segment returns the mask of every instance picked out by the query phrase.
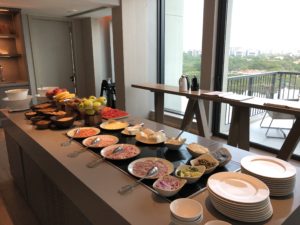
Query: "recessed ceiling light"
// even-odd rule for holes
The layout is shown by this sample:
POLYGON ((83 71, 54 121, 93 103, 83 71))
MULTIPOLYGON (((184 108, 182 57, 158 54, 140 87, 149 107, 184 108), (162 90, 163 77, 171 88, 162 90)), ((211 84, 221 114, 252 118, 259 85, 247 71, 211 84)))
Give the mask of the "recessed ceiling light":
POLYGON ((80 11, 76 9, 71 9, 66 12, 70 13, 74 13, 80 11))

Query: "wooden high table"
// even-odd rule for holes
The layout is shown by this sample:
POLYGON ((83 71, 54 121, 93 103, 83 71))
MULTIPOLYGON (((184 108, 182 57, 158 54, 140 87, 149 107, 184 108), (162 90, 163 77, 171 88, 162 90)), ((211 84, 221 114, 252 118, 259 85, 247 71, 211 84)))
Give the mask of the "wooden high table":
POLYGON ((249 129, 250 109, 255 108, 294 115, 296 119, 277 156, 279 158, 287 160, 291 157, 300 139, 300 104, 299 109, 291 108, 276 107, 275 105, 264 105, 265 102, 276 104, 276 100, 260 98, 255 97, 247 100, 239 101, 219 97, 215 95, 206 95, 211 91, 202 90, 196 91, 180 92, 178 87, 161 84, 152 84, 147 83, 143 84, 133 84, 132 87, 148 90, 154 92, 155 104, 155 121, 158 122, 163 123, 164 108, 164 93, 188 97, 189 100, 186 108, 181 126, 182 131, 191 123, 194 115, 196 116, 197 126, 200 136, 209 137, 210 135, 208 124, 203 101, 206 100, 217 102, 230 104, 233 108, 232 116, 227 143, 232 146, 238 147, 248 151, 250 146, 249 136, 250 138, 249 129))
MULTIPOLYGON (((132 183, 134 179, 107 162, 102 162, 98 167, 91 169, 86 167, 87 163, 95 159, 95 154, 89 151, 82 153, 77 158, 71 158, 66 155, 83 147, 78 143, 73 141, 69 147, 61 147, 59 143, 67 141, 66 130, 37 130, 29 121, 24 119, 24 113, 9 113, 5 111, 1 111, 6 118, 3 122, 4 130, 11 171, 15 183, 39 220, 44 225, 85 225, 98 224, 121 225, 125 224, 140 225, 171 225, 169 206, 169 202, 155 194, 143 185, 139 185, 132 192, 121 196, 117 191, 121 186, 132 183)), ((298 167, 294 194, 286 197, 278 198, 271 198, 274 213, 270 219, 259 224, 279 225, 292 215, 300 204, 300 178, 300 171, 298 167)), ((244 157, 252 153, 185 132, 181 135, 186 138, 188 143, 196 142, 207 147, 212 150, 222 147, 227 147, 231 151, 233 161, 238 162, 244 157)), ((218 212, 212 205, 206 190, 192 197, 203 205, 203 212, 204 218, 201 225, 210 220, 218 219, 227 221, 232 224, 243 224, 232 220, 218 212)), ((164 129, 169 136, 176 136, 180 130, 144 119, 128 118, 137 122, 144 122, 146 127, 156 130, 164 129)), ((292 221, 284 225, 291 225, 296 223, 292 221)))

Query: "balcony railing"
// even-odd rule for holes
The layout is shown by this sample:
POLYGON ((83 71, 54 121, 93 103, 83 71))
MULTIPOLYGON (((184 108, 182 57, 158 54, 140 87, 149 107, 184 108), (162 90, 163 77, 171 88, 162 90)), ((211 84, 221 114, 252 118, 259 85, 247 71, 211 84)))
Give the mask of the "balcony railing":
MULTIPOLYGON (((300 72, 267 72, 263 73, 248 75, 234 76, 228 77, 227 91, 233 92, 239 94, 250 96, 260 97, 274 99, 298 99, 300 91, 300 72)), ((229 124, 231 119, 232 109, 227 103, 225 114, 225 124, 229 124)), ((251 109, 250 116, 254 116, 260 114, 264 112, 264 110, 256 109, 251 109)))

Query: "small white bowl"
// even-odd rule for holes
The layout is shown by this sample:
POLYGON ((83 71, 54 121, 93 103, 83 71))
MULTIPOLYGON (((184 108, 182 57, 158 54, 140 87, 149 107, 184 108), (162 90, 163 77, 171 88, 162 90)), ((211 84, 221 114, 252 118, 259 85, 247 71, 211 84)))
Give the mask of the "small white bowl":
POLYGON ((186 140, 185 138, 180 138, 180 136, 177 140, 174 138, 169 138, 165 141, 165 145, 166 145, 168 149, 173 150, 177 150, 184 144, 186 140))
POLYGON ((204 166, 197 166, 185 165, 181 165, 179 166, 178 166, 175 172, 175 176, 182 179, 186 179, 189 184, 197 182, 201 177, 204 173, 206 169, 206 167, 204 166), (178 174, 180 170, 191 168, 193 168, 193 167, 197 169, 199 173, 199 175, 194 177, 188 176, 181 176, 178 174))
POLYGON ((169 197, 174 195, 178 193, 186 183, 187 181, 188 180, 178 178, 174 176, 168 175, 163 175, 165 176, 161 177, 154 182, 152 186, 161 196, 169 197), (178 186, 177 188, 172 190, 168 190, 167 188, 163 188, 159 187, 159 184, 163 182, 163 183, 167 183, 171 180, 178 182, 178 186))
POLYGON ((203 219, 203 215, 201 216, 197 219, 193 221, 184 221, 177 219, 171 212, 170 218, 171 216, 171 221, 176 225, 199 225, 203 219))
POLYGON ((211 173, 212 171, 218 167, 219 163, 219 161, 213 157, 210 153, 206 153, 206 154, 201 155, 198 157, 190 161, 190 163, 192 166, 196 166, 203 165, 207 168, 206 169, 204 173, 205 174, 211 173), (211 165, 204 165, 205 163, 209 163, 211 165))
POLYGON ((231 225, 231 224, 225 221, 219 220, 212 220, 207 222, 206 221, 205 225, 231 225))
POLYGON ((186 198, 180 198, 171 202, 170 206, 170 210, 172 215, 179 220, 184 221, 190 221, 188 222, 194 221, 200 218, 203 214, 203 208, 200 202, 197 201, 192 199, 186 198))
POLYGON ((22 100, 26 99, 28 95, 28 91, 30 90, 27 89, 13 89, 5 91, 6 94, 8 99, 11 100, 22 100))
POLYGON ((59 87, 39 87, 41 88, 37 88, 37 93, 42 97, 46 96, 47 91, 56 89, 57 88, 59 87))
POLYGON ((194 157, 197 157, 203 154, 205 154, 209 152, 209 149, 197 143, 191 143, 187 145, 187 149, 190 154, 194 157))

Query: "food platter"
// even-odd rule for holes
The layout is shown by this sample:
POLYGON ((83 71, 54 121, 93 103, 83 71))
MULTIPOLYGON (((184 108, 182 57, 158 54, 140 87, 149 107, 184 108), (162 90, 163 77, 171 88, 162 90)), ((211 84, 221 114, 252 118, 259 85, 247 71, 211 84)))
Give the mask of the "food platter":
POLYGON ((133 175, 142 179, 153 166, 157 166, 159 170, 158 174, 155 176, 147 178, 148 179, 157 179, 157 178, 162 176, 171 174, 174 170, 174 168, 173 164, 169 161, 165 159, 154 157, 144 157, 146 158, 141 158, 136 160, 132 162, 128 165, 128 171, 133 175))
POLYGON ((152 140, 144 137, 139 134, 141 133, 138 133, 135 137, 136 140, 144 144, 154 145, 164 143, 166 141, 166 137, 163 138, 158 141, 152 140))
POLYGON ((118 119, 127 117, 130 115, 127 112, 122 110, 110 108, 111 107, 105 107, 102 111, 102 118, 107 119, 118 119))
POLYGON ((70 130, 67 132, 67 136, 73 138, 85 138, 96 135, 100 133, 100 129, 92 127, 78 127, 80 128, 75 128, 70 130), (79 129, 79 133, 77 134, 74 133, 79 129))
POLYGON ((82 143, 85 146, 91 148, 101 148, 116 144, 119 140, 118 138, 112 135, 97 135, 95 136, 89 137, 83 140, 82 143), (100 141, 97 143, 92 145, 93 140, 95 140, 95 138, 100 138, 100 141))
POLYGON ((108 120, 108 121, 101 123, 100 126, 102 129, 109 130, 118 130, 123 129, 129 126, 129 123, 125 121, 108 120))
POLYGON ((127 136, 136 136, 136 134, 140 132, 142 130, 143 126, 144 125, 138 124, 137 125, 129 126, 125 128, 125 129, 121 131, 121 133, 127 136))
POLYGON ((101 155, 105 158, 113 160, 124 160, 129 159, 135 157, 141 153, 141 151, 137 146, 130 144, 116 144, 103 148, 101 151, 101 155), (123 149, 122 150, 118 152, 114 153, 113 151, 119 147, 123 149))

